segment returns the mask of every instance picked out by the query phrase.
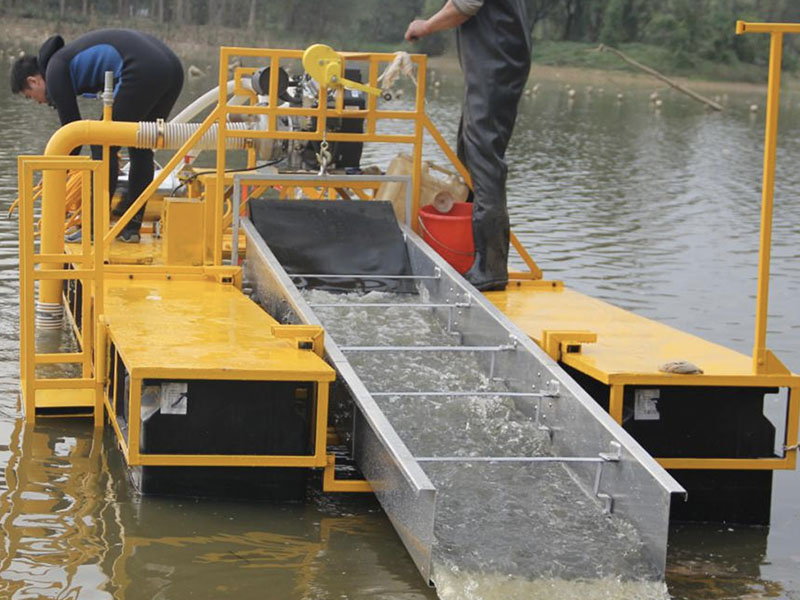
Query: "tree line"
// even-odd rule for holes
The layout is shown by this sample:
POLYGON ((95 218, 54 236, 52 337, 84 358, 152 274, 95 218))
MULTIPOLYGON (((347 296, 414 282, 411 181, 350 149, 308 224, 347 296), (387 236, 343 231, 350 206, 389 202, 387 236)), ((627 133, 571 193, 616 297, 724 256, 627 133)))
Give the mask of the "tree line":
MULTIPOLYGON (((0 0, 0 13, 24 17, 85 21, 97 24, 142 21, 161 26, 205 26, 235 28, 259 32, 277 39, 321 40, 342 41, 348 43, 400 45, 407 22, 417 16, 429 16, 444 4, 441 0, 0 0)), ((766 61, 767 36, 736 36, 733 31, 736 19, 800 22, 800 0, 525 0, 534 39, 602 43, 613 45, 640 42, 667 48, 674 54, 676 62, 690 64, 696 57, 723 62, 739 61, 749 63, 766 61)), ((453 37, 448 35, 439 35, 425 40, 423 50, 433 54, 445 52, 453 37)), ((796 53, 800 43, 790 39, 789 48, 796 53)))

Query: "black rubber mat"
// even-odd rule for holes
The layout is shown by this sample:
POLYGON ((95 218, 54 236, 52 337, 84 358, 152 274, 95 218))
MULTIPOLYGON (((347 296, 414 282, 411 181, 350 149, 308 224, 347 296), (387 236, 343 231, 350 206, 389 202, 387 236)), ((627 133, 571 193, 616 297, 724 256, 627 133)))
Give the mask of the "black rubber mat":
POLYGON ((360 275, 356 278, 306 277, 295 279, 297 286, 332 291, 370 291, 415 292, 412 280, 393 279, 385 276, 412 275, 404 239, 398 225, 390 202, 376 201, 327 201, 256 199, 249 203, 251 220, 266 243, 289 274, 360 275))

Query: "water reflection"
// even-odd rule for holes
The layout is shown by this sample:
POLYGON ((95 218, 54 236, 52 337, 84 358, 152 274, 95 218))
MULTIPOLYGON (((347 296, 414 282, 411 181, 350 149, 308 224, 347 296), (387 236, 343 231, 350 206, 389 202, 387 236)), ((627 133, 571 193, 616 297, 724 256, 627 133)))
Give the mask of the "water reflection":
POLYGON ((318 598, 347 596, 423 598, 431 597, 373 500, 349 501, 318 497, 303 505, 279 506, 137 497, 130 488, 113 439, 81 422, 60 420, 55 423, 26 427, 17 419, 6 449, 3 492, 0 496, 0 541, 4 550, 0 568, 0 592, 4 598, 104 598, 135 599, 201 597, 259 598, 266 590, 280 598, 318 598))

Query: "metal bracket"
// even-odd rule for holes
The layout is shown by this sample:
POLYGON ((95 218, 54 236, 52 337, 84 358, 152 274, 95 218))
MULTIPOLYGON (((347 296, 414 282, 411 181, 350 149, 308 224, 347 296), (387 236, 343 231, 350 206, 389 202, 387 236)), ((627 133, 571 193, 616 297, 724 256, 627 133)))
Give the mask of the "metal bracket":
POLYGON ((582 343, 593 343, 597 341, 597 334, 589 331, 555 330, 544 330, 542 337, 542 347, 551 358, 556 361, 560 361, 564 350, 568 353, 580 353, 582 343))
POLYGON ((603 504, 603 510, 605 514, 610 514, 613 512, 614 500, 613 496, 605 493, 598 493, 597 497, 603 504))
POLYGON ((355 493, 359 492, 364 493, 373 491, 368 481, 364 480, 339 480, 335 479, 335 465, 336 459, 335 455, 329 454, 326 460, 326 465, 323 472, 323 492, 342 492, 355 493))
POLYGON ((616 441, 610 441, 610 452, 602 452, 598 454, 604 461, 609 462, 619 462, 622 457, 622 447, 620 443, 616 441))
POLYGON ((546 389, 542 390, 541 395, 543 397, 549 397, 556 398, 560 396, 560 381, 553 379, 548 382, 551 389, 546 389))
POLYGON ((622 455, 622 447, 620 443, 616 441, 610 441, 610 452, 600 452, 599 457, 603 460, 598 465, 596 470, 593 491, 595 497, 603 503, 603 509, 605 514, 611 514, 613 510, 614 499, 611 495, 600 491, 603 469, 605 463, 610 462, 620 462, 622 455))

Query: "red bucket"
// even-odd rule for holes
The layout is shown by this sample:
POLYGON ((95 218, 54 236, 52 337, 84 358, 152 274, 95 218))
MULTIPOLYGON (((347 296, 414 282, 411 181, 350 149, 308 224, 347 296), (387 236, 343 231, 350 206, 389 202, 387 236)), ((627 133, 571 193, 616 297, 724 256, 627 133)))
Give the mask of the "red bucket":
POLYGON ((432 205, 421 207, 419 214, 419 221, 423 239, 452 266, 463 275, 472 265, 474 258, 474 248, 472 224, 472 215, 473 203, 456 202, 448 213, 441 213, 432 205))

